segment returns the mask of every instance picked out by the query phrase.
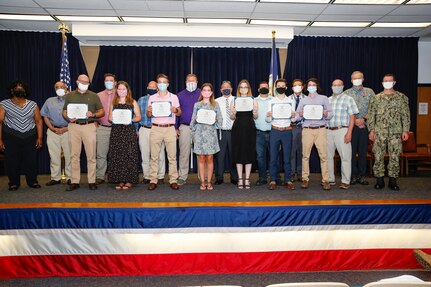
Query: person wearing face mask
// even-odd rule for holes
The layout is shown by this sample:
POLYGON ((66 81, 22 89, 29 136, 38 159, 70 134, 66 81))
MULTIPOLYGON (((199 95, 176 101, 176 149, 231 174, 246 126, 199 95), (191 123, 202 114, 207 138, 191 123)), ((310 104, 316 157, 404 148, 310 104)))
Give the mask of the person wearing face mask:
POLYGON ((332 87, 333 95, 328 99, 333 113, 333 118, 327 121, 328 156, 329 181, 331 185, 335 185, 334 164, 333 160, 336 149, 341 159, 341 173, 342 177, 340 187, 342 189, 347 189, 350 187, 351 169, 351 161, 352 155, 351 144, 352 132, 355 121, 355 116, 359 111, 352 97, 348 96, 343 93, 344 84, 342 80, 337 79, 332 82, 332 87))
POLYGON ((64 104, 64 97, 68 88, 65 83, 60 81, 55 83, 54 87, 57 96, 48 98, 42 107, 41 114, 47 127, 47 144, 50 157, 50 162, 51 180, 45 185, 50 186, 62 183, 61 182, 61 154, 63 150, 65 166, 65 174, 67 179, 67 183, 71 184, 71 178, 70 151, 69 142, 68 124, 62 115, 62 111, 64 104))
MULTIPOLYGON (((151 118, 146 115, 148 106, 148 101, 151 96, 157 93, 157 82, 153 81, 150 81, 147 86, 146 94, 138 99, 138 105, 140 109, 141 115, 141 121, 135 124, 138 133, 139 139, 139 147, 141 152, 143 177, 143 184, 150 184, 150 134, 152 125, 151 118)), ((164 180, 166 166, 165 165, 165 147, 164 143, 162 143, 159 156, 158 170, 157 175, 158 180, 158 184, 163 184, 164 180)))
POLYGON ((291 180, 291 156, 292 134, 291 122, 296 122, 295 103, 290 97, 286 96, 287 86, 287 81, 284 79, 278 79, 275 83, 276 96, 269 102, 266 117, 267 122, 271 123, 270 142, 270 180, 269 189, 274 190, 277 186, 276 184, 278 168, 280 145, 283 150, 284 185, 286 189, 294 190, 295 186, 291 180), (291 114, 285 115, 285 118, 274 118, 272 112, 273 106, 279 104, 291 104, 291 114))
POLYGON ((302 143, 303 152, 302 163, 302 179, 301 188, 306 189, 309 185, 309 159, 313 145, 316 145, 320 159, 322 176, 322 185, 324 190, 330 190, 331 188, 329 181, 329 175, 327 161, 327 143, 326 120, 330 120, 333 116, 332 110, 327 97, 319 93, 321 93, 318 79, 314 78, 309 78, 306 83, 307 91, 309 92, 308 96, 301 101, 298 106, 296 111, 297 115, 297 120, 303 120, 302 143), (318 105, 323 107, 323 111, 320 119, 309 119, 303 118, 303 111, 305 105, 318 105))
POLYGON ((371 99, 368 113, 369 139, 374 142, 373 147, 373 152, 375 160, 373 168, 374 175, 377 179, 374 188, 381 189, 385 187, 384 176, 385 172, 384 159, 386 151, 388 151, 389 161, 387 168, 389 178, 388 187, 393 190, 400 190, 397 184, 397 180, 400 171, 399 158, 402 151, 402 141, 407 141, 409 136, 408 132, 410 128, 410 113, 408 101, 408 97, 402 93, 393 89, 396 82, 394 74, 386 74, 383 79, 382 83, 384 90, 371 99))
POLYGON ((38 106, 34 101, 28 100, 29 90, 25 83, 19 80, 11 82, 8 88, 9 98, 0 102, 0 150, 4 151, 6 171, 9 180, 8 187, 8 191, 14 191, 19 188, 21 171, 25 174, 27 185, 32 188, 40 188, 37 178, 37 150, 42 147, 43 127, 43 121, 38 106))
POLYGON ((116 190, 127 190, 131 188, 132 184, 136 184, 139 180, 138 167, 138 144, 136 140, 136 133, 133 124, 141 120, 141 115, 139 107, 137 103, 132 97, 132 93, 127 82, 123 81, 118 81, 116 88, 116 93, 109 109, 109 121, 113 123, 113 111, 125 109, 132 111, 132 121, 128 124, 120 124, 112 123, 112 129, 110 135, 108 161, 108 179, 110 183, 117 183, 116 190))
POLYGON ((352 97, 357 105, 359 112, 356 116, 355 123, 352 133, 352 139, 351 143, 352 147, 352 158, 351 162, 352 168, 352 175, 350 184, 354 185, 358 183, 362 185, 367 185, 369 184, 366 178, 368 144, 368 129, 367 124, 368 112, 370 101, 375 95, 374 91, 371 89, 363 86, 364 76, 362 72, 358 71, 354 71, 351 75, 352 88, 345 91, 344 94, 352 97))
MULTIPOLYGON (((232 127, 232 162, 236 165, 238 176, 238 188, 241 189, 245 188, 249 190, 251 186, 250 179, 252 164, 256 159, 256 129, 254 119, 258 115, 257 104, 255 100, 253 100, 253 111, 236 111, 235 102, 232 102, 230 107, 231 111, 230 115, 232 120, 235 120, 232 127), (245 178, 242 178, 243 172, 245 168, 245 178)), ((250 85, 248 81, 244 79, 239 82, 237 92, 237 97, 252 97, 252 93, 250 85)))
MULTIPOLYGON (((105 175, 107 168, 107 157, 109 149, 109 142, 111 130, 111 124, 108 118, 110 113, 106 112, 104 116, 98 119, 97 133, 96 140, 97 138, 96 157, 96 182, 98 185, 105 182, 105 175)), ((115 95, 116 76, 111 73, 105 73, 104 76, 104 85, 105 89, 97 94, 99 97, 103 107, 105 111, 109 111, 109 109, 115 95)))
MULTIPOLYGON (((292 171, 291 178, 292 183, 297 180, 301 181, 302 177, 302 121, 296 121, 291 123, 292 129, 292 142, 291 165, 292 171)), ((292 82, 292 89, 293 93, 288 97, 295 102, 295 108, 299 105, 300 101, 306 97, 303 93, 303 81, 300 79, 294 79, 292 82)))
POLYGON ((211 180, 213 172, 213 157, 220 149, 217 137, 217 129, 222 122, 222 115, 219 106, 214 98, 214 87, 209 83, 204 83, 201 88, 201 95, 198 100, 198 102, 194 104, 192 119, 190 124, 190 128, 192 132, 193 144, 193 152, 198 156, 198 171, 200 182, 200 190, 212 190, 213 188, 211 180), (215 123, 211 125, 198 122, 197 113, 201 109, 212 110, 216 113, 215 123), (204 182, 206 178, 208 182, 204 182))
POLYGON ((87 174, 89 189, 92 190, 97 190, 96 177, 96 132, 97 134, 96 120, 105 115, 105 111, 98 95, 88 89, 90 83, 89 76, 82 74, 78 76, 76 83, 77 85, 77 89, 65 95, 65 100, 63 110, 63 117, 69 122, 68 126, 69 136, 69 143, 71 151, 71 177, 72 175, 71 183, 66 189, 66 191, 72 191, 79 188, 81 172, 80 167, 80 159, 82 144, 84 145, 87 161, 87 174), (69 104, 85 104, 88 106, 88 110, 86 114, 87 118, 83 119, 69 118, 67 115, 67 108, 69 104))
MULTIPOLYGON (((232 163, 232 142, 231 140, 233 120, 231 118, 231 111, 230 107, 232 102, 234 101, 234 97, 232 95, 232 85, 230 81, 223 81, 221 85, 220 90, 222 96, 217 98, 216 101, 220 108, 222 115, 223 121, 219 128, 219 142, 220 150, 218 154, 217 152, 217 157, 215 175, 216 178, 215 185, 219 185, 223 183, 224 172, 227 168, 226 161, 226 155, 232 163)), ((236 185, 238 181, 238 176, 235 168, 231 166, 230 169, 230 180, 232 184, 236 185)))
POLYGON ((191 136, 190 123, 192 118, 193 108, 195 104, 198 100, 200 96, 200 90, 197 86, 198 82, 197 76, 194 74, 188 74, 186 77, 186 88, 178 93, 178 97, 182 112, 180 116, 176 118, 176 123, 175 127, 178 139, 179 139, 179 166, 178 173, 179 171, 178 185, 182 185, 185 184, 187 179, 190 168, 189 164, 191 151, 191 136))
POLYGON ((176 154, 176 136, 175 125, 176 117, 181 116, 182 111, 181 110, 179 101, 177 96, 168 91, 169 79, 167 75, 163 74, 158 74, 157 79, 158 92, 149 98, 147 112, 147 116, 152 118, 152 126, 150 134, 151 149, 150 152, 151 156, 150 173, 150 183, 148 187, 149 190, 153 190, 157 188, 157 173, 159 166, 159 156, 163 142, 165 145, 169 163, 169 181, 171 189, 178 190, 179 186, 177 183, 178 176, 176 154), (152 102, 170 102, 170 116, 156 117, 152 117, 153 115, 152 102))

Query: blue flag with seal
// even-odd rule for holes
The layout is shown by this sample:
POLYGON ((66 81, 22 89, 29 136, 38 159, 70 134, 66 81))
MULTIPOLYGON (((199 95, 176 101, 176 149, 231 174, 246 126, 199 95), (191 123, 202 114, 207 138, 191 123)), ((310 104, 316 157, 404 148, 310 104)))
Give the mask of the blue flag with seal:
POLYGON ((268 82, 271 96, 272 95, 274 95, 274 84, 275 82, 278 78, 278 69, 279 71, 278 64, 278 55, 276 47, 275 38, 275 31, 272 31, 272 44, 271 61, 269 75, 269 80, 268 82))

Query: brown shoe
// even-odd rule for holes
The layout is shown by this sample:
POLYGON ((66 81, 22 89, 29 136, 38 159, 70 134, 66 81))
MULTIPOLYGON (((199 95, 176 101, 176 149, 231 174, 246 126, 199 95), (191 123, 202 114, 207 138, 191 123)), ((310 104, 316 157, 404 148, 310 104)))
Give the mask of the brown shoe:
POLYGON ((174 190, 178 190, 179 189, 179 185, 175 182, 170 184, 170 188, 174 190))
POLYGON ((338 186, 342 189, 348 189, 350 186, 351 185, 344 183, 342 183, 338 186))
POLYGON ((277 182, 271 181, 269 185, 269 190, 275 190, 277 186, 276 183, 277 182))
POLYGON ((155 190, 157 188, 157 184, 155 183, 150 183, 148 187, 148 190, 155 190))
POLYGON ((414 255, 417 260, 425 269, 430 270, 431 270, 431 255, 424 252, 420 250, 414 250, 414 255))
POLYGON ((286 189, 290 190, 294 190, 295 188, 294 184, 293 183, 289 181, 290 182, 285 183, 284 186, 286 189))
POLYGON ((326 190, 330 190, 331 188, 331 186, 329 182, 323 182, 323 189, 326 190))
POLYGON ((309 185, 309 181, 307 180, 302 180, 301 187, 301 188, 306 189, 307 189, 309 185))

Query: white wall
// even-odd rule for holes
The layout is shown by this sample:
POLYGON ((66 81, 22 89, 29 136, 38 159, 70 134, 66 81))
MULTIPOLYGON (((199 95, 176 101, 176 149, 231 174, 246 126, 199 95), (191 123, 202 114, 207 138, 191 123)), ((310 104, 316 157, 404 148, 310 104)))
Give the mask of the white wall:
POLYGON ((418 79, 418 83, 421 84, 431 84, 431 41, 419 41, 418 46, 418 79))

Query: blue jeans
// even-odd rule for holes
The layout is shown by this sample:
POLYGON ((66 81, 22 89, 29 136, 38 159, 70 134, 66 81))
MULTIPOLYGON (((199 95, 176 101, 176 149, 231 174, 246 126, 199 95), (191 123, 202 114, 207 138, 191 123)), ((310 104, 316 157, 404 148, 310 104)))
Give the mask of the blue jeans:
POLYGON ((280 144, 283 148, 284 176, 284 181, 286 182, 290 181, 291 175, 291 158, 292 136, 292 131, 290 130, 284 131, 280 131, 273 128, 270 133, 270 180, 275 182, 277 178, 278 166, 278 159, 280 144))
POLYGON ((256 132, 256 147, 257 159, 259 178, 262 181, 266 181, 267 169, 268 166, 267 161, 267 155, 269 151, 269 147, 270 131, 266 132, 258 130, 256 132))

